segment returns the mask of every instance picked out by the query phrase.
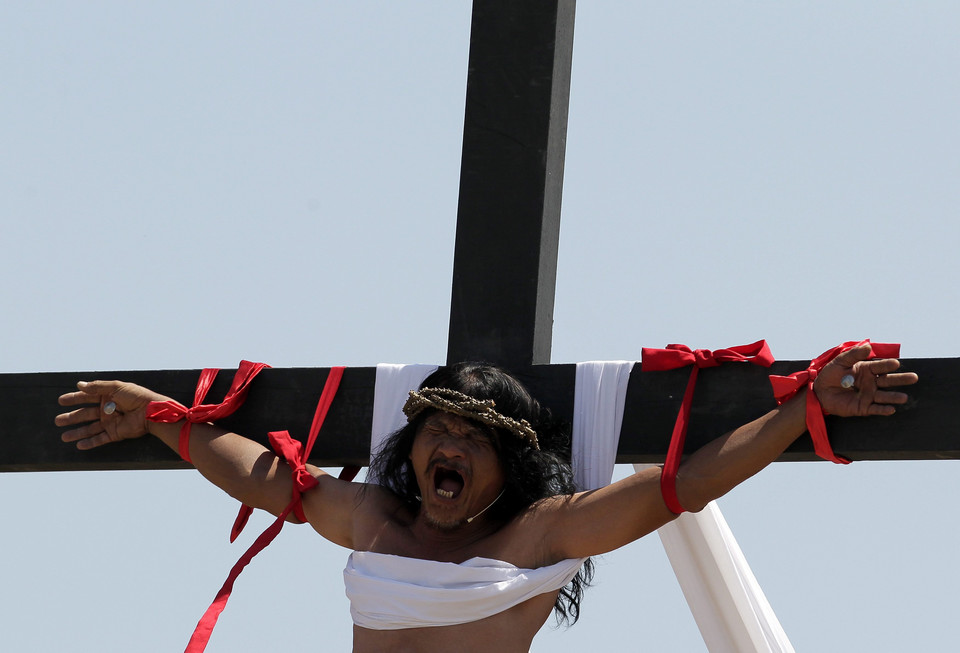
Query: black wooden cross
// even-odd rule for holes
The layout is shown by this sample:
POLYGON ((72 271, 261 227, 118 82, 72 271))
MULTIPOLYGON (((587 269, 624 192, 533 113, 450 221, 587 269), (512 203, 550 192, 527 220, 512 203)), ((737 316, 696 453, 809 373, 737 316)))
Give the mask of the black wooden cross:
MULTIPOLYGON (((447 362, 476 358, 502 364, 516 373, 540 400, 562 416, 572 418, 574 365, 549 365, 574 20, 574 0, 517 3, 510 0, 476 0, 473 9, 447 362)), ((140 439, 82 453, 51 438, 57 396, 91 373, 0 374, 0 421, 7 429, 0 441, 0 471, 151 469, 184 467, 178 456, 154 439, 140 439)), ((893 419, 848 419, 830 425, 835 451, 854 459, 919 459, 960 458, 960 436, 951 422, 951 399, 946 393, 958 367, 956 359, 912 359, 905 364, 925 381, 911 390, 912 402, 893 419)), ((776 362, 772 371, 744 364, 704 370, 698 385, 687 444, 689 451, 770 409, 774 405, 766 374, 787 373, 805 366, 806 361, 776 362)), ((329 370, 325 368, 268 369, 257 379, 243 408, 223 425, 265 443, 268 430, 288 429, 295 434, 307 434, 319 390, 329 370)), ((631 376, 618 463, 663 461, 689 370, 643 373, 637 368, 631 376)), ((368 460, 375 368, 348 368, 311 460, 321 466, 362 465, 368 460)), ((199 370, 97 373, 140 383, 189 404, 199 370)), ((814 460, 810 440, 800 440, 782 458, 786 460, 814 460)), ((231 374, 223 374, 209 396, 223 397, 231 374)))

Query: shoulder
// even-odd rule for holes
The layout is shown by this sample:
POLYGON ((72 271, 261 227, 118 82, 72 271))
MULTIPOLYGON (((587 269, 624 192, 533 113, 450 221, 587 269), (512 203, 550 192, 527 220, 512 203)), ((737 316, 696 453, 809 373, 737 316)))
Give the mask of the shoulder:
POLYGON ((659 486, 659 469, 652 468, 637 473, 602 488, 546 498, 532 504, 518 523, 525 524, 536 537, 542 538, 542 547, 550 560, 588 557, 609 552, 652 532, 675 517, 664 505, 659 486))
POLYGON ((360 544, 387 521, 402 521, 408 512, 400 498, 393 491, 378 485, 345 481, 321 472, 315 475, 318 482, 317 487, 303 495, 303 508, 310 524, 320 535, 337 544, 350 548, 361 548, 360 544))
POLYGON ((404 520, 408 518, 409 511, 401 497, 388 488, 374 483, 354 482, 347 482, 327 476, 328 481, 320 477, 321 486, 326 485, 320 494, 326 494, 325 501, 334 501, 340 503, 339 508, 347 510, 353 513, 359 518, 367 518, 380 522, 384 520, 404 520))
POLYGON ((521 567, 536 568, 550 565, 565 559, 554 549, 553 542, 555 529, 561 527, 565 507, 573 497, 569 495, 558 495, 540 499, 525 508, 499 530, 495 537, 505 544, 502 559, 507 560, 521 567))
POLYGON ((395 492, 381 485, 372 483, 361 483, 357 484, 358 507, 365 512, 375 514, 380 518, 391 516, 395 518, 404 519, 408 518, 408 511, 404 502, 395 492))

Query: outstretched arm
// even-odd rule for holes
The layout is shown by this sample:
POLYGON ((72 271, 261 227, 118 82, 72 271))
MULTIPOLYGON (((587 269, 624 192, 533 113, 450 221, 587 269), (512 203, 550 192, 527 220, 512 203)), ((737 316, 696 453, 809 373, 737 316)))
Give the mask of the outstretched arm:
MULTIPOLYGON (((552 500, 543 505, 545 547, 551 558, 580 557, 608 552, 655 530, 675 517, 667 508, 660 493, 660 468, 648 468, 628 478, 598 490, 552 500)), ((760 418, 718 438, 690 455, 680 466, 676 483, 680 503, 692 511, 701 510, 708 502, 720 497, 777 459, 787 447, 805 432, 805 392, 760 418)), ((918 377, 912 373, 896 373, 900 363, 893 359, 868 359, 870 347, 866 345, 845 351, 822 369, 813 386, 824 410, 837 416, 893 415, 896 405, 907 402, 907 394, 889 389, 915 383, 918 377), (855 379, 854 388, 842 388, 841 379, 851 373, 855 379)))
MULTIPOLYGON (((190 438, 190 460, 207 479, 243 503, 279 515, 291 501, 293 485, 289 467, 274 453, 258 443, 210 424, 193 424, 190 438)), ((152 434, 177 452, 181 424, 158 423, 146 420, 146 407, 152 401, 163 401, 169 398, 137 385, 116 381, 79 382, 78 391, 62 395, 59 400, 62 406, 79 408, 56 416, 56 425, 72 427, 61 435, 64 442, 75 442, 79 449, 85 450, 121 440, 152 434), (104 410, 109 401, 115 403, 115 411, 104 410)), ((307 470, 320 481, 320 485, 304 494, 304 510, 313 527, 330 540, 349 547, 352 539, 351 520, 358 486, 330 477, 318 468, 308 465, 307 470)))
MULTIPOLYGON (((709 443, 693 454, 681 465, 677 479, 678 495, 682 505, 695 512, 701 510, 708 502, 721 496, 777 459, 806 429, 805 394, 764 416, 709 443)), ((845 351, 824 368, 813 386, 824 411, 842 417, 857 416, 889 416, 895 414, 895 405, 906 403, 908 398, 905 393, 889 389, 916 383, 919 377, 913 373, 898 373, 899 361, 892 359, 868 359, 871 349, 868 344, 845 351), (853 387, 843 388, 842 378, 849 374, 855 378, 853 387)))

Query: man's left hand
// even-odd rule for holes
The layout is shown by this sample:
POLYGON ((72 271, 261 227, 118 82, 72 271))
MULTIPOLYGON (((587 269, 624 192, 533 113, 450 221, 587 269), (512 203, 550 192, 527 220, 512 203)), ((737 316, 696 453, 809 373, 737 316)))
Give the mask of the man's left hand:
POLYGON ((888 389, 913 384, 919 380, 915 373, 897 373, 901 363, 896 359, 869 359, 871 348, 868 343, 842 352, 822 369, 815 380, 814 388, 823 410, 830 414, 841 416, 891 415, 895 413, 895 405, 905 404, 909 398, 905 393, 888 389), (843 388, 842 381, 847 374, 853 377, 853 387, 843 388))

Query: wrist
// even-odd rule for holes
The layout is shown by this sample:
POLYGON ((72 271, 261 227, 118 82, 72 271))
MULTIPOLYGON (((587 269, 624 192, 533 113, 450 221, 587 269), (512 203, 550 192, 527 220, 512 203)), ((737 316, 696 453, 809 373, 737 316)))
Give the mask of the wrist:
POLYGON ((153 393, 143 410, 143 428, 144 432, 161 438, 173 426, 175 430, 179 428, 179 422, 166 422, 158 421, 149 417, 152 413, 151 408, 155 412, 158 407, 154 404, 160 404, 174 400, 158 393, 153 393))

